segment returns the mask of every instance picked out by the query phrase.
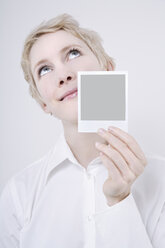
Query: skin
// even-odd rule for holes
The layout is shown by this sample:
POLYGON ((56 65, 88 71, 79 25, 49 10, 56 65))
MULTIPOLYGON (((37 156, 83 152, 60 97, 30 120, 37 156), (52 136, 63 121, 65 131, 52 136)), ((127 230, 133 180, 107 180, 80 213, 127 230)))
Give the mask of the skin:
POLYGON ((96 143, 96 148, 101 152, 100 156, 103 163, 108 171, 109 177, 105 182, 103 186, 103 191, 107 199, 108 206, 111 206, 119 202, 125 198, 130 194, 132 184, 143 172, 146 165, 147 165, 147 161, 145 155, 136 141, 132 136, 120 129, 116 127, 109 127, 108 130, 102 129, 98 129, 98 134, 105 139, 109 143, 108 145, 102 144, 98 142, 98 146, 96 143))
MULTIPOLYGON (((42 108, 47 113, 51 113, 57 118, 61 120, 63 125, 65 138, 76 159, 86 170, 89 162, 99 156, 109 173, 109 177, 105 182, 103 186, 103 191, 107 200, 107 204, 111 206, 119 202, 129 195, 132 184, 141 173, 142 173, 147 162, 144 154, 134 138, 127 133, 118 128, 114 128, 114 131, 106 130, 101 133, 78 133, 78 97, 64 101, 59 101, 59 98, 67 91, 76 87, 77 87, 77 71, 98 71, 102 69, 96 57, 84 42, 66 31, 61 30, 54 33, 46 34, 41 36, 34 44, 30 52, 30 57, 31 70, 39 92, 44 102, 42 108), (61 51, 65 46, 71 45, 72 46, 65 51, 61 51), (72 48, 77 49, 80 51, 68 52, 72 48), (100 146, 95 146, 96 142, 100 142, 100 146), (47 61, 38 64, 40 60, 45 60, 47 61), (100 152, 104 153, 101 156, 100 152)), ((112 69, 111 65, 104 69, 104 70, 113 70, 112 69)))
MULTIPOLYGON (((95 147, 95 142, 97 141, 107 143, 102 137, 95 133, 78 133, 78 99, 77 97, 67 101, 58 101, 59 97, 67 91, 76 87, 77 87, 77 72, 82 70, 86 71, 90 70, 95 71, 102 70, 96 57, 84 42, 67 32, 61 30, 54 33, 42 35, 33 46, 30 53, 30 58, 31 70, 37 87, 44 102, 43 109, 46 113, 52 113, 57 118, 61 120, 64 128, 64 132, 66 140, 78 162, 86 168, 91 160, 99 156, 99 151, 95 147), (69 53, 69 48, 66 52, 60 52, 65 46, 72 45, 70 49, 74 48, 78 48, 81 54, 77 53, 69 53), (39 78, 37 74, 39 68, 46 65, 47 65, 47 74, 44 70, 39 78), (43 63, 36 67, 36 64, 43 59, 47 59, 47 63, 43 63)), ((108 70, 110 70, 112 66, 109 66, 108 70)))

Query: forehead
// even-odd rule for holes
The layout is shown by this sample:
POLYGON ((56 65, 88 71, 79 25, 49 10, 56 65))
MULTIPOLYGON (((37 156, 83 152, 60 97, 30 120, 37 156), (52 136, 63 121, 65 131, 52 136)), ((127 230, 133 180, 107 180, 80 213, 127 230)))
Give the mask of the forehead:
POLYGON ((45 34, 40 37, 39 38, 33 45, 30 52, 29 56, 32 68, 35 63, 44 58, 51 58, 53 54, 54 55, 58 55, 59 51, 63 48, 70 45, 79 45, 85 49, 87 49, 89 50, 88 46, 86 45, 84 41, 76 37, 70 33, 63 30, 60 30, 54 33, 45 34))

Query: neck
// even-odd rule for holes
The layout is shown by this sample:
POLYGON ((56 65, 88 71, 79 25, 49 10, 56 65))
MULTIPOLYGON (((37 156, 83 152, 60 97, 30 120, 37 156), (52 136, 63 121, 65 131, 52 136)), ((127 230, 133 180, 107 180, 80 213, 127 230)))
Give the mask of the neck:
POLYGON ((66 140, 72 152, 77 160, 83 167, 87 168, 88 164, 94 159, 99 156, 99 151, 96 149, 95 144, 97 142, 108 144, 101 136, 96 133, 79 133, 78 130, 78 125, 74 123, 70 124, 63 122, 64 134, 66 140))

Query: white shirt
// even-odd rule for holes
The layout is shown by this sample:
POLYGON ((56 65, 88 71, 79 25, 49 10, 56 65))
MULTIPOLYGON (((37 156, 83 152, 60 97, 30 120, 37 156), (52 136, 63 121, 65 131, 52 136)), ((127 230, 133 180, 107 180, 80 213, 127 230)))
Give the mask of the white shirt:
POLYGON ((0 205, 0 248, 69 248, 149 248, 153 247, 158 248, 165 248, 165 159, 148 158, 148 164, 143 173, 136 181, 133 185, 131 194, 126 198, 120 202, 110 207, 107 203, 102 188, 104 183, 108 176, 108 172, 106 168, 102 163, 100 157, 98 157, 89 163, 87 169, 80 165, 67 144, 63 132, 56 143, 55 147, 42 158, 15 175, 9 180, 5 187, 1 196, 0 205))

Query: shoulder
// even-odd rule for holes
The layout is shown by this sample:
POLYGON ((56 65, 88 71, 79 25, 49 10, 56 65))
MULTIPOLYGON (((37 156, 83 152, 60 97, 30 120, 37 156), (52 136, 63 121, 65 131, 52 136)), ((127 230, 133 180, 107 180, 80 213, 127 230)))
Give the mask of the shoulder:
POLYGON ((147 220, 148 216, 152 214, 152 216, 159 216, 160 213, 165 202, 165 179, 164 181, 165 175, 165 158, 157 156, 148 156, 147 159, 148 163, 144 170, 143 174, 138 178, 137 179, 132 186, 132 190, 133 196, 143 218, 147 220))
POLYGON ((2 192, 1 197, 1 202, 5 204, 7 204, 8 201, 12 207, 16 211, 19 216, 23 216, 24 214, 30 206, 30 204, 34 204, 34 202, 37 198, 37 196, 42 188, 42 186, 44 182, 44 177, 47 166, 48 163, 54 150, 54 147, 47 152, 44 156, 30 164, 20 171, 14 174, 7 182, 2 192))
POLYGON ((51 149, 43 156, 39 159, 31 163, 23 169, 15 174, 13 176, 9 181, 9 183, 14 183, 18 185, 19 187, 25 185, 27 186, 25 187, 29 187, 31 188, 36 180, 40 178, 43 172, 46 168, 46 166, 49 161, 49 159, 51 156, 53 149, 51 149))
MULTIPOLYGON (((146 167, 142 175, 138 178, 136 184, 135 182, 135 186, 140 187, 150 187, 150 189, 153 188, 158 188, 161 186, 165 185, 165 179, 164 181, 165 171, 165 158, 158 156, 147 156, 147 162, 148 162, 146 167)), ((164 189, 165 191, 165 188, 164 189)))
POLYGON ((154 155, 156 156, 149 156, 147 157, 148 165, 146 168, 148 168, 148 172, 156 174, 155 173, 157 174, 155 175, 159 175, 162 174, 162 176, 161 178, 163 178, 163 174, 161 173, 164 173, 165 171, 165 157, 158 156, 154 155))

